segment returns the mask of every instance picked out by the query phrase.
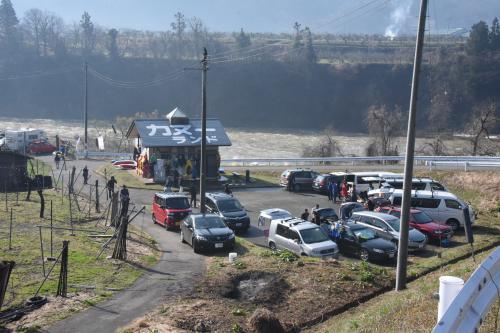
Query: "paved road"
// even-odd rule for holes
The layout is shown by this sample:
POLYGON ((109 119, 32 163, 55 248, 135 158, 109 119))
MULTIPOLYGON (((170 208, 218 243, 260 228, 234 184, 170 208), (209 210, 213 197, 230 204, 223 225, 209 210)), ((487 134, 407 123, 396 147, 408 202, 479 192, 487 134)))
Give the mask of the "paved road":
MULTIPOLYGON (((191 293, 204 268, 204 257, 194 254, 190 248, 180 242, 178 233, 168 232, 163 228, 153 224, 148 213, 143 220, 140 216, 133 223, 154 237, 162 252, 160 261, 152 269, 144 269, 144 275, 127 291, 119 292, 110 299, 58 323, 46 330, 48 332, 58 333, 75 332, 83 333, 106 332, 112 332, 154 309, 160 304, 172 297, 182 296, 191 293)), ((150 204, 152 192, 147 190, 130 190, 132 203, 141 206, 150 204)), ((87 161, 69 162, 69 166, 75 165, 80 170, 85 164, 92 171, 103 162, 87 161)), ((93 176, 92 182, 96 180, 93 176)))

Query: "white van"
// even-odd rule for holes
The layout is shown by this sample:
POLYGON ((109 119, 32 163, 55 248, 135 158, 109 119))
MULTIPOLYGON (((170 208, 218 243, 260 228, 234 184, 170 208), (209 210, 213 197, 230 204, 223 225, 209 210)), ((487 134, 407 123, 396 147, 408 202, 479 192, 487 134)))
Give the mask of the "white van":
POLYGON ((272 250, 281 249, 286 249, 294 253, 299 256, 311 256, 325 258, 330 258, 337 257, 339 251, 336 243, 331 240, 316 224, 297 218, 292 218, 288 219, 284 219, 272 220, 269 232, 268 241, 268 245, 272 250))
POLYGON ((358 193, 365 192, 371 191, 370 184, 374 187, 385 180, 385 179, 390 177, 393 178, 400 178, 402 174, 391 173, 393 172, 387 172, 377 171, 375 172, 357 172, 351 173, 346 175, 346 180, 348 184, 356 186, 356 192, 358 193))
MULTIPOLYGON (((469 216, 472 224, 475 222, 475 214, 472 207, 451 193, 442 191, 412 191, 411 207, 416 208, 428 214, 432 218, 437 221, 442 221, 451 226, 454 231, 465 225, 465 219, 463 209, 467 207, 469 210, 469 216)), ((388 199, 395 206, 401 206, 403 190, 395 189, 388 199)))
MULTIPOLYGON (((431 178, 412 178, 412 190, 425 191, 444 191, 449 192, 446 187, 437 181, 431 178)), ((397 189, 403 189, 404 178, 399 178, 385 177, 382 185, 391 187, 397 189)))

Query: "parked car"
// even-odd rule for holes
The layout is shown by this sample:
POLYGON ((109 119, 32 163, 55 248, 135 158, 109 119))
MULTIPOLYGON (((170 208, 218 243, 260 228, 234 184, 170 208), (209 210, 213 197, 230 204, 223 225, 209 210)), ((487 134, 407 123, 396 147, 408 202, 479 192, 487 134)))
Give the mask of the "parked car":
POLYGON ((337 214, 333 208, 320 208, 316 209, 313 209, 311 213, 313 217, 314 216, 314 212, 318 212, 320 216, 320 221, 321 223, 334 222, 338 220, 339 220, 339 218, 337 214))
POLYGON ((188 216, 191 212, 191 206, 190 208, 188 197, 182 194, 170 192, 158 192, 153 196, 152 211, 152 218, 153 222, 161 225, 168 229, 172 229, 180 226, 182 220, 188 216))
MULTIPOLYGON (((448 225, 452 227, 453 231, 457 231, 461 226, 462 228, 465 224, 464 208, 468 208, 470 221, 474 224, 476 217, 473 208, 453 194, 448 192, 438 191, 412 191, 411 207, 427 213, 432 219, 445 222, 448 225)), ((389 198, 393 206, 401 206, 403 190, 394 190, 389 198)))
MULTIPOLYGON (((378 236, 398 244, 400 237, 400 219, 391 215, 377 212, 365 211, 360 212, 354 212, 351 218, 355 222, 370 228, 377 232, 378 236)), ((419 231, 411 227, 410 226, 408 244, 408 251, 414 251, 423 249, 426 245, 427 239, 425 235, 419 231)))
POLYGON ((281 249, 286 249, 300 256, 302 255, 326 258, 338 256, 338 247, 316 224, 297 218, 289 218, 291 219, 272 220, 270 227, 268 239, 268 245, 272 250, 281 249))
MULTIPOLYGON (((429 241, 434 240, 440 241, 446 239, 450 239, 453 234, 452 228, 444 223, 435 221, 426 213, 416 209, 410 209, 410 219, 409 223, 411 227, 413 227, 421 232, 426 235, 429 241)), ((394 217, 400 218, 401 214, 401 207, 384 206, 386 207, 378 207, 376 211, 396 216, 394 217)))
POLYGON ((346 180, 349 185, 356 185, 356 191, 358 194, 362 192, 367 192, 371 189, 369 184, 371 184, 373 188, 375 184, 379 184, 381 182, 386 178, 391 177, 401 177, 401 175, 396 173, 388 172, 374 171, 376 172, 357 172, 346 174, 346 180))
POLYGON ((312 185, 315 178, 317 177, 318 173, 314 171, 310 170, 298 169, 293 169, 289 170, 286 170, 281 174, 280 179, 280 185, 286 187, 288 186, 288 180, 290 175, 294 173, 295 180, 294 187, 294 191, 308 190, 312 189, 312 185))
MULTIPOLYGON (((431 178, 412 178, 412 189, 420 191, 424 190, 429 191, 448 191, 444 185, 435 180, 431 178)), ((403 189, 404 178, 395 178, 385 177, 383 184, 384 185, 397 189, 403 189)))
POLYGON ((207 193, 205 204, 208 212, 220 216, 230 228, 236 231, 247 231, 250 225, 250 218, 245 209, 237 199, 230 195, 223 193, 207 193))
POLYGON ((224 222, 218 215, 212 214, 193 214, 185 218, 181 226, 180 238, 182 243, 187 243, 191 245, 195 253, 199 253, 204 250, 222 249, 227 250, 233 250, 235 245, 235 234, 224 222))
POLYGON ((392 242, 379 236, 376 231, 361 224, 350 222, 342 225, 341 230, 336 240, 341 252, 345 254, 349 254, 359 256, 364 261, 370 261, 394 259, 396 257, 397 249, 396 245, 392 242))
POLYGON ((312 187, 313 190, 322 193, 327 193, 328 188, 327 187, 329 182, 334 182, 338 183, 342 182, 344 173, 330 173, 328 174, 321 174, 317 175, 313 182, 312 187))
POLYGON ((358 202, 344 202, 346 203, 342 203, 339 209, 340 219, 345 220, 349 219, 352 215, 353 212, 360 211, 365 211, 366 209, 364 205, 358 202))
POLYGON ((260 213, 258 221, 258 225, 261 226, 266 226, 264 225, 270 226, 272 220, 281 219, 286 219, 291 218, 294 216, 288 211, 283 209, 277 208, 272 208, 270 209, 262 210, 260 213))
POLYGON ((26 153, 35 155, 36 154, 52 154, 57 149, 55 146, 44 140, 35 140, 28 144, 26 149, 26 153))

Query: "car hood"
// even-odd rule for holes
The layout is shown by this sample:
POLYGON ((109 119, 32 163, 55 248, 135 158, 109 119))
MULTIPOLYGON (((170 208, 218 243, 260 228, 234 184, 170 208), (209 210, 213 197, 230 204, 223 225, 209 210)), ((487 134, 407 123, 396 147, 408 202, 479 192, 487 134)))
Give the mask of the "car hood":
POLYGON ((387 250, 396 250, 396 248, 395 244, 389 241, 382 238, 377 238, 373 239, 367 240, 361 243, 362 246, 371 249, 378 248, 376 249, 387 250))
POLYGON ((227 218, 233 218, 246 217, 247 215, 248 214, 244 211, 237 211, 235 212, 222 212, 222 215, 227 218))
POLYGON ((419 242, 423 241, 425 239, 425 235, 421 232, 416 229, 413 229, 409 231, 409 239, 410 241, 419 242))
POLYGON ((330 240, 327 240, 327 241, 316 243, 308 244, 304 244, 302 245, 312 250, 317 250, 319 251, 328 249, 333 248, 331 247, 337 248, 337 247, 336 243, 330 240))
POLYGON ((199 235, 204 236, 220 236, 227 235, 232 233, 231 229, 225 227, 224 228, 220 228, 200 229, 196 229, 196 233, 199 235))
POLYGON ((420 224, 416 224, 413 226, 415 226, 422 230, 430 232, 438 230, 444 231, 450 229, 450 227, 439 223, 433 222, 429 222, 431 223, 420 224))

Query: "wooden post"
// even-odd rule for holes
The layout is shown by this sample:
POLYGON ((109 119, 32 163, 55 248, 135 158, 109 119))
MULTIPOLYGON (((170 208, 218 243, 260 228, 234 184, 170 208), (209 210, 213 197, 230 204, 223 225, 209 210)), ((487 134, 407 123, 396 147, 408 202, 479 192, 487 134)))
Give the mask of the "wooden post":
POLYGON ((50 256, 53 257, 53 203, 51 199, 50 204, 50 256))
POLYGON ((10 213, 10 217, 9 234, 9 250, 12 250, 12 243, 11 245, 12 237, 12 232, 13 216, 13 211, 11 207, 10 213))
POLYGON ((43 244, 42 235, 41 226, 39 226, 39 234, 40 244, 42 260, 43 273, 44 277, 46 276, 45 271, 45 262, 44 253, 43 244))
POLYGON ((110 225, 112 226, 116 226, 117 224, 117 219, 119 215, 118 212, 118 193, 112 193, 111 198, 111 221, 110 225))
POLYGON ((67 296, 67 279, 68 267, 67 269, 68 263, 68 251, 69 241, 63 241, 63 246, 61 258, 61 265, 57 291, 56 296, 68 297, 67 296))
POLYGON ((98 180, 96 178, 95 185, 95 207, 96 213, 100 213, 99 196, 98 184, 98 180))

